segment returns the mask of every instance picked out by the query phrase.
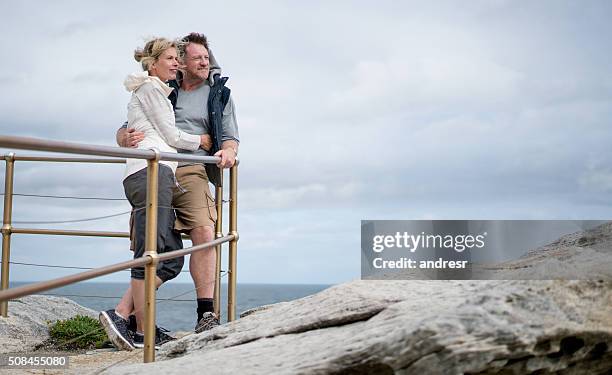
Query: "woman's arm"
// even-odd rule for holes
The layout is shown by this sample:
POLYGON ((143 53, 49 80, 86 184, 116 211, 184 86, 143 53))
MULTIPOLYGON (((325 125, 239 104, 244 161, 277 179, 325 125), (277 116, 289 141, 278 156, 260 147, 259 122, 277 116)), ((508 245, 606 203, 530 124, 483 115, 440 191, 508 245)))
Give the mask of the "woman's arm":
POLYGON ((144 113, 155 129, 168 145, 179 149, 190 150, 196 150, 206 141, 201 135, 193 135, 179 130, 175 125, 175 117, 171 106, 160 89, 156 88, 153 83, 144 83, 135 93, 141 104, 144 113))

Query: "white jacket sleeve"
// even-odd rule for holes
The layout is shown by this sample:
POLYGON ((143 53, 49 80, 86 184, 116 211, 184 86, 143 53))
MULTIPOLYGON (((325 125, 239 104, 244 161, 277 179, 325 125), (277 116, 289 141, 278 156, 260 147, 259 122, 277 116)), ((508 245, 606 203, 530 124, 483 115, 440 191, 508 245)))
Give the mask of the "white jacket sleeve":
POLYGON ((142 106, 142 109, 147 118, 164 141, 169 145, 176 148, 190 151, 197 150, 200 146, 200 136, 187 133, 180 130, 176 127, 174 113, 171 105, 160 89, 154 87, 153 83, 144 83, 135 93, 142 106))

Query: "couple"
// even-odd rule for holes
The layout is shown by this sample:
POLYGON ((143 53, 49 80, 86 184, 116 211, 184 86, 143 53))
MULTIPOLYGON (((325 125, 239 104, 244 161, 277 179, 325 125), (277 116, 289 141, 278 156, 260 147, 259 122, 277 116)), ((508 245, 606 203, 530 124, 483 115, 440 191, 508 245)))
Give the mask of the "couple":
MULTIPOLYGON (((235 163, 239 141, 234 107, 229 88, 224 86, 228 78, 220 76, 220 69, 210 50, 205 35, 192 33, 177 41, 159 38, 148 41, 143 48, 135 51, 134 58, 142 64, 143 72, 129 75, 123 84, 132 94, 128 107, 128 122, 116 132, 119 146, 146 149, 155 148, 162 152, 180 152, 203 156, 213 154, 222 158, 216 167, 229 168, 235 163)), ((183 248, 179 232, 189 233, 194 246, 214 240, 216 209, 208 184, 209 178, 203 164, 159 161, 157 252, 161 253, 183 248)), ((119 349, 130 350, 144 346, 143 328, 144 324, 144 267, 132 269, 130 286, 115 308, 100 313, 100 320, 113 344, 119 349)), ((191 254, 189 267, 196 289, 197 305, 196 334, 220 324, 213 308, 216 255, 213 247, 191 254)), ((145 250, 146 198, 146 160, 128 159, 123 183, 126 195, 133 209, 131 223, 131 245, 135 258, 143 256, 145 250)), ((184 261, 182 257, 158 262, 156 283, 157 287, 179 275, 184 261)), ((155 342, 157 346, 174 339, 157 327, 155 342)))

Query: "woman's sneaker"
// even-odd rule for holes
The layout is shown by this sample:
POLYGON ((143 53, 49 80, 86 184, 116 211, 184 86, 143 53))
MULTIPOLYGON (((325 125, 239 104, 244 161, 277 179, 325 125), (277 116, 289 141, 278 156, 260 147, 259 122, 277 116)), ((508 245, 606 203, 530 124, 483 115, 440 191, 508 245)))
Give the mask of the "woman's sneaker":
POLYGON ((220 325, 218 317, 212 312, 207 312, 205 313, 204 313, 202 318, 197 322, 195 329, 195 333, 200 333, 211 329, 220 325))
POLYGON ((136 316, 134 315, 130 315, 128 318, 128 327, 127 327, 130 332, 134 333, 137 331, 137 327, 136 316))
MULTIPOLYGON (((162 345, 170 341, 176 340, 177 339, 165 333, 169 331, 164 328, 160 327, 156 327, 155 349, 160 349, 161 345, 162 345)), ((136 348, 144 348, 144 335, 139 334, 135 332, 133 341, 136 348)))
POLYGON ((131 333, 128 329, 128 321, 122 318, 112 310, 102 311, 99 315, 99 320, 106 332, 109 339, 117 349, 130 351, 135 348, 131 333))

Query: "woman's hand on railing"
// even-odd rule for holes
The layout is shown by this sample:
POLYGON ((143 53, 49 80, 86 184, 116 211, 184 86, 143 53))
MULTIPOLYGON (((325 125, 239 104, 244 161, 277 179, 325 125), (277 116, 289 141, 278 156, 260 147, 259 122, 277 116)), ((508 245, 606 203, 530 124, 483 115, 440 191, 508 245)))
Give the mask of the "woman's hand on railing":
POLYGON ((201 140, 200 143, 200 147, 205 150, 208 151, 211 149, 212 145, 212 140, 209 134, 204 134, 200 136, 201 140))

